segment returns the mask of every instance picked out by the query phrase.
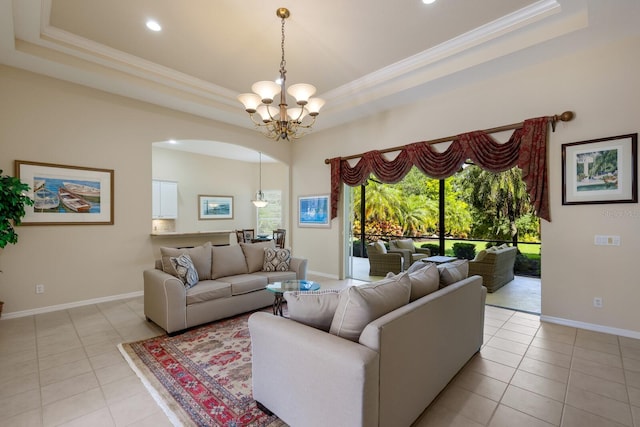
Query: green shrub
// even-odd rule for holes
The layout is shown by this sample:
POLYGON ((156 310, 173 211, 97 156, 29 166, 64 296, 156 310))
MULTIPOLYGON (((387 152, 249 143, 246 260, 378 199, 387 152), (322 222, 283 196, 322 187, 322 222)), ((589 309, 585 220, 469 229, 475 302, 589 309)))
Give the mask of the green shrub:
POLYGON ((476 252, 475 248, 475 244, 469 243, 462 243, 458 242, 453 244, 453 251, 455 256, 460 259, 466 259, 471 260, 475 258, 476 252))
POLYGON ((426 243, 419 246, 422 248, 428 248, 430 251, 430 255, 432 256, 439 255, 439 245, 437 244, 430 243, 426 243))

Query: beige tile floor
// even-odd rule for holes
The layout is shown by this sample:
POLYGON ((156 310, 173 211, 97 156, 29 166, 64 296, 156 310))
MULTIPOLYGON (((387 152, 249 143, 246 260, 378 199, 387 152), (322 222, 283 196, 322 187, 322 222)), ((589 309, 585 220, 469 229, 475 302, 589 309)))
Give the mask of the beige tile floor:
MULTIPOLYGON (((640 341, 540 322, 537 315, 486 306, 485 345, 414 424, 418 427, 431 426, 640 426, 640 341)), ((119 354, 115 344, 152 337, 163 332, 144 319, 141 297, 27 317, 0 321, 0 426, 170 426, 168 420, 119 354)), ((332 282, 333 286, 344 286, 346 282, 332 282)))

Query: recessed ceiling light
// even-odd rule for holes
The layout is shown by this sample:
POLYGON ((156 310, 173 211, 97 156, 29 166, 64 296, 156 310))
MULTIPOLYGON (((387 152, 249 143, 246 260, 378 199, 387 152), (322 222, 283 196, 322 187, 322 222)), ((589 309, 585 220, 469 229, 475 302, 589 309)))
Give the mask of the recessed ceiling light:
POLYGON ((437 0, 422 0, 423 4, 432 4, 437 0))
POLYGON ((148 20, 146 23, 146 27, 152 31, 157 32, 161 31, 162 29, 161 25, 156 21, 154 20, 148 20))

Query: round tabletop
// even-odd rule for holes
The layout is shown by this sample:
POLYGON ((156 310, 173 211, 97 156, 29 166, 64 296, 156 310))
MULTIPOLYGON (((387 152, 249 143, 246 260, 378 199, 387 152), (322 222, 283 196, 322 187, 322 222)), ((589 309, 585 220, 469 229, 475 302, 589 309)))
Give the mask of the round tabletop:
POLYGON ((288 281, 276 282, 267 285, 266 288, 269 291, 277 294, 281 294, 287 291, 311 291, 320 289, 320 284, 316 282, 308 280, 286 280, 288 281))

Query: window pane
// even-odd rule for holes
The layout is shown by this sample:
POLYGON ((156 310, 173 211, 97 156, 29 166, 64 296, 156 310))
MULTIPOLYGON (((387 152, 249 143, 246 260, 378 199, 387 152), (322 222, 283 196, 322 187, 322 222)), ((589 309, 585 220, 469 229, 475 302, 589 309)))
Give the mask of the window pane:
POLYGON ((257 229, 258 234, 266 234, 271 235, 273 231, 278 228, 282 228, 282 207, 281 200, 282 198, 280 190, 263 190, 265 200, 268 201, 268 205, 263 208, 258 208, 257 219, 258 220, 257 229))

